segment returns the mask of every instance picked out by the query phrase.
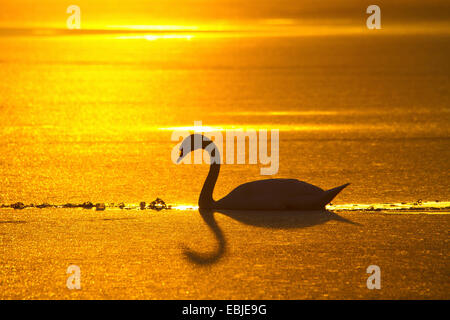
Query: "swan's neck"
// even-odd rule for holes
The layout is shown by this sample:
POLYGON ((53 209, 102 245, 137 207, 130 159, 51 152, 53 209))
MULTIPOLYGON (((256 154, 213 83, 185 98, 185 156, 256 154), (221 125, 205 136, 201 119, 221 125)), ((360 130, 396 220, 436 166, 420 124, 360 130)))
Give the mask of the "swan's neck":
MULTIPOLYGON (((202 189, 200 195, 198 204, 200 208, 214 208, 215 202, 213 199, 213 193, 215 185, 217 181, 220 169, 220 161, 215 161, 218 163, 213 163, 212 158, 210 152, 211 163, 208 175, 205 181, 202 189)), ((217 148, 215 148, 215 152, 218 152, 217 148)), ((220 159, 220 155, 218 158, 220 159)))

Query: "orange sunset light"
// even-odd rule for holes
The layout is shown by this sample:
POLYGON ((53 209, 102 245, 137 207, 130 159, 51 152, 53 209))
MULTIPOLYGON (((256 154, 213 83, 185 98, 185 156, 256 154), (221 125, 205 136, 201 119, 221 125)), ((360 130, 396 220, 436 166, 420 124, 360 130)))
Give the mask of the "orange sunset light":
MULTIPOLYGON (((2 310, 8 305, 1 300, 46 300, 147 299, 153 302, 119 307, 126 317, 143 305, 146 317, 161 312, 172 319, 219 318, 289 319, 306 314, 299 300, 449 299, 450 162, 450 0, 141 0, 0 0, 0 298, 2 310), (295 312, 291 318, 277 314, 285 306, 271 301, 287 299, 295 312), (161 300, 183 300, 177 305, 165 302, 162 310, 152 309, 161 300)), ((13 314, 25 309, 15 303, 13 314)), ((315 315, 325 309, 313 304, 315 315)), ((414 304, 401 304, 402 313, 414 304)), ((344 306, 347 315, 354 309, 344 306)))

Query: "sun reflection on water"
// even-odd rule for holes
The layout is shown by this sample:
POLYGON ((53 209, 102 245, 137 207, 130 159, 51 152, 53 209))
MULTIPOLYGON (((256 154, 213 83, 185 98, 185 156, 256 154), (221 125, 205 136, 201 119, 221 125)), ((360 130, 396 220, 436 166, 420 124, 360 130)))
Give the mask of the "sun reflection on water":
POLYGON ((158 35, 152 34, 148 34, 150 35, 134 35, 118 36, 117 39, 144 39, 150 41, 152 41, 164 39, 177 40, 175 39, 184 40, 191 40, 194 36, 195 35, 190 35, 170 34, 158 35))

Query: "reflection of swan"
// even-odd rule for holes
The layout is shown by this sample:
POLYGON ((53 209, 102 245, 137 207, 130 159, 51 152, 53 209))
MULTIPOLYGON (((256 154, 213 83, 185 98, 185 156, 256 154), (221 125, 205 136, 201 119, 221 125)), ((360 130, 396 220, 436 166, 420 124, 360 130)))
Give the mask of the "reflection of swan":
POLYGON ((225 252, 226 246, 226 242, 225 238, 221 229, 214 218, 214 211, 209 209, 201 209, 200 207, 199 212, 204 221, 213 233, 217 241, 218 245, 216 250, 210 253, 200 253, 192 250, 187 247, 184 247, 184 253, 187 258, 193 262, 197 264, 210 264, 216 262, 225 252))
POLYGON ((246 225, 271 229, 290 229, 305 228, 323 224, 333 220, 359 226, 361 224, 353 222, 338 215, 332 212, 324 210, 311 212, 312 211, 258 211, 246 210, 204 209, 200 208, 199 212, 204 221, 213 233, 217 241, 216 249, 210 252, 204 253, 198 252, 184 246, 184 254, 190 261, 196 264, 205 265, 215 263, 226 253, 226 239, 220 227, 217 223, 214 216, 215 212, 223 214, 232 219, 246 225))
POLYGON ((220 166, 220 154, 215 144, 208 138, 199 134, 193 134, 184 139, 180 147, 180 156, 176 162, 180 162, 187 154, 197 149, 204 149, 209 152, 211 160, 210 170, 202 188, 199 199, 198 204, 200 208, 217 209, 244 210, 322 210, 339 192, 345 188, 348 184, 325 191, 319 187, 294 179, 270 179, 255 181, 243 184, 234 189, 225 197, 217 201, 213 200, 213 190, 219 174, 220 166), (197 140, 202 143, 196 143, 197 140))
POLYGON ((265 211, 239 210, 227 210, 219 209, 216 211, 244 224, 259 227, 274 229, 291 229, 312 227, 313 226, 323 224, 329 221, 336 221, 359 226, 360 224, 356 223, 327 210, 313 211, 265 211))

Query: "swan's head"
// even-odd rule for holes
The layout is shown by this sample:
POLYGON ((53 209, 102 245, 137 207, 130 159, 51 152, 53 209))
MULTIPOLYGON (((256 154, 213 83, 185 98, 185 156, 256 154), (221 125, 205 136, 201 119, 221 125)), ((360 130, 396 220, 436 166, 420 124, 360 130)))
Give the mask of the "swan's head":
POLYGON ((178 163, 186 156, 191 152, 196 150, 199 149, 206 149, 206 147, 212 143, 213 143, 213 141, 209 139, 209 138, 201 134, 192 134, 184 139, 180 146, 179 151, 180 149, 179 158, 177 159, 177 163, 178 163))

